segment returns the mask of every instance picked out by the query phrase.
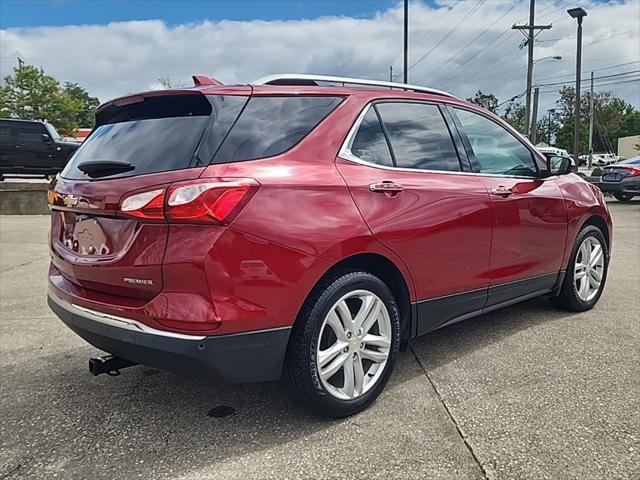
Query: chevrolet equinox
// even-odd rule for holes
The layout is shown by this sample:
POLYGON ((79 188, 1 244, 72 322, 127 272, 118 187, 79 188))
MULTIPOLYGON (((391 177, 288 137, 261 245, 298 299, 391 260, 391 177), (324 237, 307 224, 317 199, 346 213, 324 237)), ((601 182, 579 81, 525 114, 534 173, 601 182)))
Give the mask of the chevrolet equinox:
POLYGON ((287 74, 269 76, 247 85, 225 85, 210 77, 194 76, 194 87, 134 94, 100 105, 94 130, 50 186, 51 230, 48 305, 71 330, 108 355, 89 360, 92 373, 113 373, 135 364, 233 382, 283 381, 294 398, 323 415, 341 417, 363 410, 381 393, 392 372, 398 354, 412 337, 540 295, 559 307, 574 311, 590 310, 599 299, 607 278, 612 222, 600 190, 573 174, 568 161, 548 162, 525 138, 494 114, 445 92, 418 86, 347 78, 287 74))

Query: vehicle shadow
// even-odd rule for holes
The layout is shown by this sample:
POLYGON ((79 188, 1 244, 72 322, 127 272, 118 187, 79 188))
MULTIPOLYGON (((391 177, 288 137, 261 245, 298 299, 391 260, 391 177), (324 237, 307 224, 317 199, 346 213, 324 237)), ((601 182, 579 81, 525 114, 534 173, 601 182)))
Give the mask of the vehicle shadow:
POLYGON ((537 298, 455 324, 435 331, 412 341, 411 346, 412 351, 419 356, 424 367, 430 369, 436 369, 440 367, 475 351, 499 342, 503 339, 543 323, 557 321, 579 315, 578 313, 565 311, 556 308, 545 298, 537 298))
MULTIPOLYGON (((194 475, 199 471, 236 458, 285 445, 296 440, 321 436, 324 429, 343 432, 374 421, 382 410, 407 408, 407 400, 401 401, 407 382, 415 382, 424 372, 417 366, 414 353, 419 356, 427 369, 435 368, 543 322, 550 322, 570 314, 553 309, 546 300, 538 299, 443 329, 412 342, 410 350, 400 356, 398 367, 383 396, 373 408, 351 419, 329 420, 317 417, 292 402, 279 382, 248 385, 228 385, 178 376, 141 366, 126 369, 118 377, 91 377, 86 370, 85 359, 97 352, 89 347, 79 347, 43 357, 25 364, 5 367, 2 383, 16 387, 2 394, 3 427, 0 433, 8 441, 2 458, 10 458, 0 468, 0 477, 50 478, 53 473, 80 478, 176 477, 194 475)), ((411 422, 409 413, 399 411, 400 421, 411 422)), ((420 402, 433 401, 421 397, 420 402)))

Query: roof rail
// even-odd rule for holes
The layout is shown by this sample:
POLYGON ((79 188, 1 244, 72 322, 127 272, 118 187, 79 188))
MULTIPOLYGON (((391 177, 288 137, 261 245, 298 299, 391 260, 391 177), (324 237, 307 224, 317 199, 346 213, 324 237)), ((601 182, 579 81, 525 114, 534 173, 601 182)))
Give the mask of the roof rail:
POLYGON ((343 86, 352 85, 357 85, 387 88, 441 95, 456 98, 453 94, 440 90, 422 86, 416 85, 393 82, 354 78, 336 76, 332 76, 308 74, 274 74, 257 79, 251 84, 258 85, 317 85, 317 82, 337 83, 343 86))

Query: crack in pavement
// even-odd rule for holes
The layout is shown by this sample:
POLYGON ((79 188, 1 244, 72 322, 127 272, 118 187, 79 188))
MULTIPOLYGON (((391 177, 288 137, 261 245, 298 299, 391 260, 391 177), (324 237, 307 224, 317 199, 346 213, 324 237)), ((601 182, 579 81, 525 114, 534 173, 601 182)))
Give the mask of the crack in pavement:
POLYGON ((10 271, 14 269, 20 268, 24 266, 29 265, 40 260, 47 258, 51 256, 48 254, 46 255, 39 256, 21 264, 20 264, 2 269, 0 269, 0 273, 4 273, 10 271))
POLYGON ((478 466, 485 480, 490 480, 491 478, 478 457, 470 443, 468 441, 466 436, 463 432, 457 421, 432 380, 429 375, 425 365, 423 363, 411 345, 409 345, 409 348, 428 381, 445 410, 448 416, 455 427, 461 439, 474 460, 478 466))

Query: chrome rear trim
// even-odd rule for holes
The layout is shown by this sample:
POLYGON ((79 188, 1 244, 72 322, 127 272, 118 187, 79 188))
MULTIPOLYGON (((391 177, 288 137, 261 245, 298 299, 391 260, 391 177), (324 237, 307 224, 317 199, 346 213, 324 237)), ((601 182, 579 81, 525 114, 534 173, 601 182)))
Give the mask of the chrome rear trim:
POLYGON ((206 338, 206 336, 200 335, 188 335, 154 329, 135 320, 108 314, 90 309, 65 301, 49 290, 49 297, 59 306, 70 313, 87 319, 96 322, 122 329, 159 336, 185 340, 200 341, 206 338))

